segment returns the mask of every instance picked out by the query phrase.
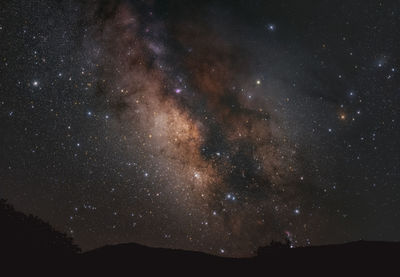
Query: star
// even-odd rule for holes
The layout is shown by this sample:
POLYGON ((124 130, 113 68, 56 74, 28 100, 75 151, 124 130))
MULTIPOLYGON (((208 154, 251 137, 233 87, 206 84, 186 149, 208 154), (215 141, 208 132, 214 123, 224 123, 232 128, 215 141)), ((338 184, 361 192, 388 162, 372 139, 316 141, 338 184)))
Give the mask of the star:
POLYGON ((276 26, 273 24, 268 24, 267 27, 268 30, 271 31, 275 31, 276 30, 276 26))

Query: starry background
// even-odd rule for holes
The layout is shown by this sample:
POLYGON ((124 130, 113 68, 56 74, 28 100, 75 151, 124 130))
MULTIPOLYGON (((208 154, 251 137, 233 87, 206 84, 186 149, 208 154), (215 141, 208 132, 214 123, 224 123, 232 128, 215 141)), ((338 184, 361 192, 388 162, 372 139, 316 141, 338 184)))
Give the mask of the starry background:
POLYGON ((360 239, 375 240, 399 240, 400 222, 399 153, 400 62, 399 55, 400 5, 397 1, 55 1, 3 1, 0 5, 0 193, 19 210, 37 215, 71 236, 85 250, 116 243, 136 242, 148 245, 196 250, 226 256, 247 256, 272 240, 289 240, 293 246, 339 243, 360 239))

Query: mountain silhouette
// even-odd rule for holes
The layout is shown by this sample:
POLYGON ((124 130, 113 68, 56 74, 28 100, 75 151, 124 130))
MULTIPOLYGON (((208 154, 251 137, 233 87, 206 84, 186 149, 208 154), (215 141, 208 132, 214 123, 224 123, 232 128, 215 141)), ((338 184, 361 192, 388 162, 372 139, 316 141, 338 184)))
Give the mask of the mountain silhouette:
POLYGON ((159 268, 164 270, 182 273, 188 268, 198 273, 207 274, 217 273, 248 276, 249 273, 255 274, 259 272, 287 274, 304 272, 322 275, 335 272, 339 274, 353 272, 374 272, 380 275, 397 265, 400 254, 400 243, 396 242, 357 241, 343 244, 293 248, 289 248, 286 244, 274 243, 269 246, 259 248, 256 256, 248 258, 229 258, 214 256, 198 252, 148 247, 133 243, 102 247, 79 255, 82 265, 112 265, 117 269, 129 268, 133 265, 145 268, 147 270, 153 270, 159 268))
POLYGON ((0 249, 1 257, 0 262, 13 261, 19 264, 34 263, 38 269, 59 270, 50 272, 67 273, 72 277, 77 273, 101 274, 131 271, 134 276, 143 276, 138 273, 144 270, 148 273, 162 272, 177 273, 188 275, 206 274, 213 276, 217 273, 235 275, 258 275, 263 276, 269 273, 311 273, 323 275, 335 272, 342 274, 352 272, 365 272, 383 275, 391 269, 396 269, 400 253, 400 242, 392 242, 359 241, 336 245, 291 248, 289 243, 273 242, 267 246, 259 248, 254 257, 244 258, 234 258, 220 257, 199 252, 149 247, 134 243, 104 246, 93 250, 81 253, 80 248, 68 237, 64 234, 55 230, 51 225, 32 215, 26 215, 17 211, 4 200, 0 200, 0 249))

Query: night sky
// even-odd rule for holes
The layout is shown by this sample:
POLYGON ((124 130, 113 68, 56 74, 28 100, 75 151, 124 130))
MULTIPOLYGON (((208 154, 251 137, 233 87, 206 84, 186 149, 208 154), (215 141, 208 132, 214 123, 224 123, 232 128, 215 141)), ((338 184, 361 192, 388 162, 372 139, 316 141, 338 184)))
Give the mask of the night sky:
POLYGON ((36 215, 72 237, 85 250, 116 243, 134 242, 152 246, 187 249, 228 256, 247 256, 273 240, 289 240, 292 246, 317 245, 360 240, 400 240, 400 3, 396 1, 176 1, 168 0, 138 1, 50 1, 12 0, 0 2, 0 194, 19 210, 36 215))

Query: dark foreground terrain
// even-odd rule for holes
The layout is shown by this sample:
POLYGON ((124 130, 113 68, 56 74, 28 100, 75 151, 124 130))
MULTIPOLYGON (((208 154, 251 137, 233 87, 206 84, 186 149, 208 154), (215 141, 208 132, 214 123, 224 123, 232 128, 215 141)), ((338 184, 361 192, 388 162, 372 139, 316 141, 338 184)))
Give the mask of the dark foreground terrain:
POLYGON ((259 249, 257 255, 251 258, 224 258, 197 252, 147 247, 133 243, 102 247, 82 254, 78 246, 74 245, 71 239, 53 229, 50 225, 35 217, 26 215, 16 211, 4 201, 0 200, 0 265, 3 269, 8 266, 16 272, 20 271, 49 273, 54 276, 66 275, 73 276, 87 273, 91 276, 98 273, 112 276, 117 273, 121 273, 125 276, 145 276, 158 272, 157 276, 175 274, 179 273, 187 276, 203 274, 213 276, 217 274, 224 276, 235 275, 251 276, 256 275, 264 276, 276 273, 283 275, 290 273, 303 273, 324 276, 334 273, 344 275, 350 273, 367 273, 382 276, 398 276, 400 265, 400 242, 383 242, 361 241, 337 245, 317 246, 301 248, 290 248, 283 244, 278 243, 259 249))
POLYGON ((400 243, 388 242, 359 241, 338 245, 332 245, 301 248, 273 247, 260 248, 256 257, 240 259, 218 257, 201 253, 177 250, 151 248, 135 244, 126 244, 103 247, 80 255, 80 262, 90 266, 98 263, 108 265, 112 264, 118 268, 124 268, 137 265, 147 267, 151 270, 157 268, 165 270, 182 271, 188 268, 194 273, 205 272, 241 273, 258 272, 296 273, 301 272, 328 274, 330 272, 356 272, 383 273, 391 268, 399 272, 400 264, 400 243))

